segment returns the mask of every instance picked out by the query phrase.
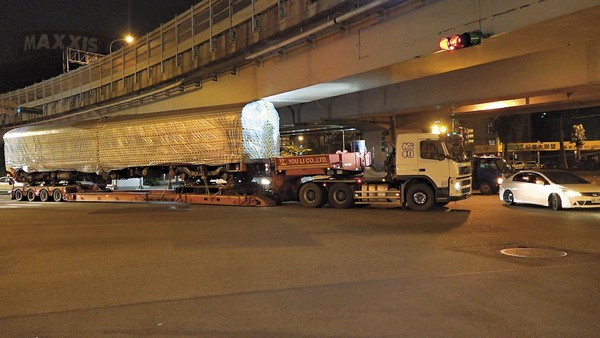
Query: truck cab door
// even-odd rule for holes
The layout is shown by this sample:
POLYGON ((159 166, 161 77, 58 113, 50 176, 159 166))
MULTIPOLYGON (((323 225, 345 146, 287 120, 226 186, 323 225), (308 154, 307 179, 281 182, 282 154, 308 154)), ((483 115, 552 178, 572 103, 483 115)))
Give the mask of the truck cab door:
POLYGON ((417 170, 419 175, 427 176, 435 183, 438 188, 443 187, 448 187, 449 170, 445 152, 441 142, 439 140, 423 139, 418 142, 417 170))

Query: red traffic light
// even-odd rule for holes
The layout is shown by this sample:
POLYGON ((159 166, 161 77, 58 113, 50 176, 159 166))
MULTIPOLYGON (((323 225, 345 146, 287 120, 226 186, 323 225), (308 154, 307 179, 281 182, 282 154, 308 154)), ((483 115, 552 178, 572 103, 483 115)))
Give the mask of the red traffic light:
POLYGON ((440 49, 445 50, 453 50, 463 48, 466 46, 462 43, 461 37, 458 35, 451 35, 453 36, 443 38, 440 40, 439 45, 440 49))
POLYGON ((480 44, 482 39, 483 39, 483 35, 481 31, 475 31, 473 32, 469 32, 458 35, 454 35, 447 37, 442 38, 439 42, 439 48, 442 50, 446 50, 450 51, 467 47, 480 44))

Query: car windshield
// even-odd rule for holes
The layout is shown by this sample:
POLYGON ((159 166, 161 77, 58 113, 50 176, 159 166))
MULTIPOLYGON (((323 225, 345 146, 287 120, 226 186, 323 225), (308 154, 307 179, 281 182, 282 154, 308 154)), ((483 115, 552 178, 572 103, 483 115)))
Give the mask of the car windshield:
POLYGON ((557 184, 582 184, 589 183, 588 181, 577 175, 570 172, 564 171, 552 171, 543 173, 553 182, 557 184))

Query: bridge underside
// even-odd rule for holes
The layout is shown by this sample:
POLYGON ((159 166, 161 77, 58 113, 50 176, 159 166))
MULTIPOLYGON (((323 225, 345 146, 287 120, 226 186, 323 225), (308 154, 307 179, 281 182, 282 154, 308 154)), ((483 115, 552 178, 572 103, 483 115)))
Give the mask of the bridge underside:
MULTIPOLYGON (((600 105, 600 38, 600 6, 528 25, 487 38, 481 45, 451 52, 434 52, 438 37, 410 40, 394 39, 388 32, 402 32, 414 21, 419 21, 445 8, 435 8, 446 4, 441 2, 412 11, 407 15, 328 36, 307 46, 293 48, 271 57, 259 59, 256 65, 241 69, 234 75, 223 76, 214 82, 205 84, 202 89, 165 101, 156 102, 143 109, 153 111, 168 110, 169 106, 188 107, 250 101, 259 98, 266 98, 274 102, 281 112, 282 124, 295 124, 346 120, 377 121, 389 121, 391 117, 424 115, 444 117, 452 114, 529 113, 600 105), (397 52, 400 47, 407 50, 397 52)), ((532 13, 525 12, 515 14, 509 21, 532 13)), ((133 108, 134 113, 139 113, 141 108, 133 108)))
MULTIPOLYGON (((600 6, 490 37, 479 46, 451 52, 437 52, 413 58, 342 79, 268 97, 279 106, 289 106, 289 111, 294 111, 295 122, 344 119, 389 120, 390 116, 415 113, 446 116, 462 114, 509 113, 525 113, 595 106, 600 105, 600 27, 600 6)), ((312 73, 325 73, 332 65, 324 65, 312 73)), ((372 35, 384 36, 385 27, 380 27, 382 31, 372 35)), ((305 55, 305 64, 311 64, 310 55, 305 55)), ((333 55, 345 55, 342 53, 329 52, 333 55)), ((286 79, 290 81, 294 74, 290 74, 286 79)))
POLYGON ((453 114, 522 113, 595 106, 600 104, 600 0, 569 1, 565 0, 521 1, 500 4, 495 1, 464 1, 457 5, 455 1, 416 1, 372 1, 378 4, 358 20, 342 25, 333 25, 327 30, 315 35, 284 39, 274 46, 247 56, 245 66, 195 86, 181 86, 185 79, 157 91, 142 91, 137 95, 106 104, 80 109, 72 114, 64 114, 62 118, 75 119, 97 118, 109 115, 136 114, 249 102, 261 98, 266 98, 274 102, 280 111, 282 124, 321 122, 346 120, 385 121, 403 116, 430 115, 449 116, 453 114), (451 52, 436 52, 437 41, 443 36, 478 29, 490 35, 480 45, 451 52), (287 46, 284 41, 296 40, 287 46))

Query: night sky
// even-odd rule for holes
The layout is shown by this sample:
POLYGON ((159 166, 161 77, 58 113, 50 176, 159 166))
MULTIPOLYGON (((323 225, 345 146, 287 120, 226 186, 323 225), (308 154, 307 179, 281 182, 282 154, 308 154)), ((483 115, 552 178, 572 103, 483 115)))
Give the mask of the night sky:
MULTIPOLYGON (((119 38, 128 33, 138 36, 142 36, 189 9, 193 5, 202 1, 198 0, 5 0, 0 0, 0 92, 10 91, 58 75, 62 72, 62 54, 55 51, 44 53, 22 53, 24 36, 29 35, 33 32, 77 32, 87 35, 104 37, 104 41, 110 41, 119 38)), ((105 53, 107 43, 103 42, 98 52, 105 53)), ((55 42, 50 39, 50 46, 55 42)), ((65 44, 69 41, 66 37, 65 44)))

